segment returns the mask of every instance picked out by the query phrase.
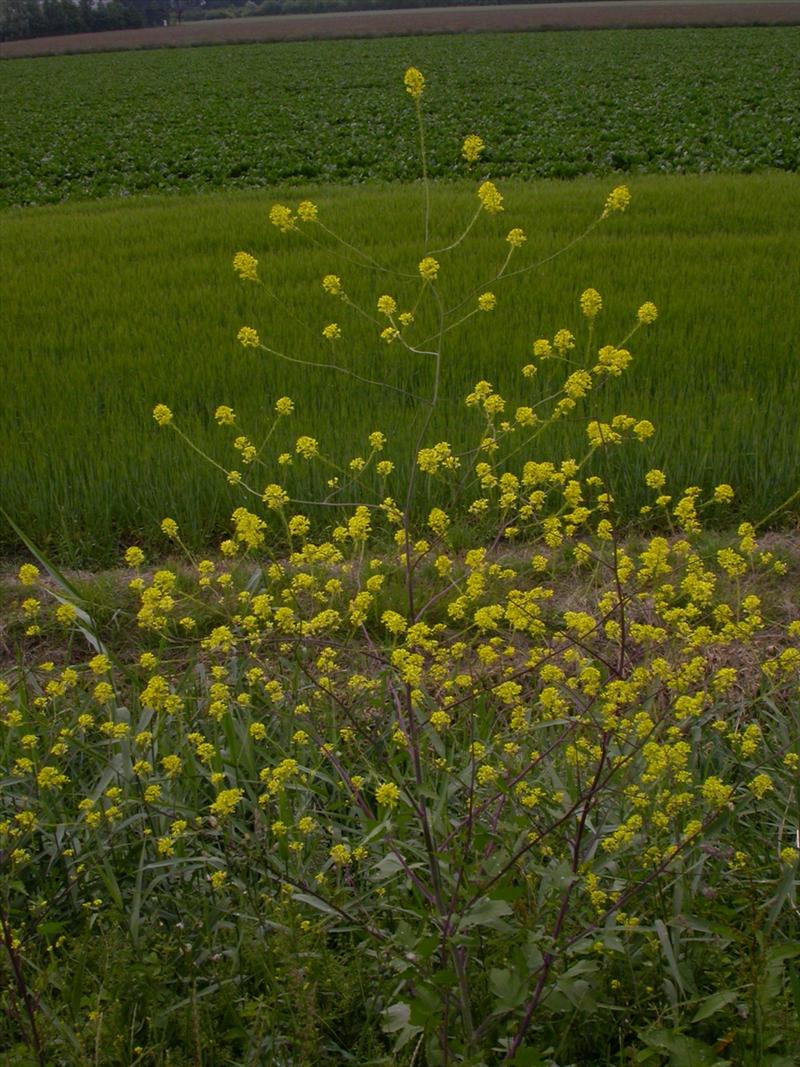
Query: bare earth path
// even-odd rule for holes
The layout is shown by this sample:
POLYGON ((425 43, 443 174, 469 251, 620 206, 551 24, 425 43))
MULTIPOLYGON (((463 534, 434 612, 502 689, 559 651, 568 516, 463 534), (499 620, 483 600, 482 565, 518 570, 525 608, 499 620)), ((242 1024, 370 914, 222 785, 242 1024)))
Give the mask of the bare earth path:
POLYGON ((460 7, 274 16, 185 23, 179 26, 113 31, 0 43, 0 59, 68 53, 229 43, 441 33, 688 26, 783 25, 800 24, 800 0, 768 0, 759 3, 748 0, 686 0, 676 3, 665 0, 594 0, 590 2, 548 3, 483 7, 460 7))

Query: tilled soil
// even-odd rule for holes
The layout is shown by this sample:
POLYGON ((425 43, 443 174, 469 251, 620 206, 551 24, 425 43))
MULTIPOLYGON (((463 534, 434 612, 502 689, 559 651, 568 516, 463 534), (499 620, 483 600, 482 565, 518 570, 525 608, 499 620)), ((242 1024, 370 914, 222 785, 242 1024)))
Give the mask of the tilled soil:
POLYGON ((321 14, 282 15, 185 23, 181 25, 38 38, 0 43, 0 58, 211 44, 444 33, 699 26, 784 25, 800 24, 800 0, 768 0, 760 3, 743 0, 693 0, 676 4, 665 0, 589 0, 585 2, 415 9, 321 14))

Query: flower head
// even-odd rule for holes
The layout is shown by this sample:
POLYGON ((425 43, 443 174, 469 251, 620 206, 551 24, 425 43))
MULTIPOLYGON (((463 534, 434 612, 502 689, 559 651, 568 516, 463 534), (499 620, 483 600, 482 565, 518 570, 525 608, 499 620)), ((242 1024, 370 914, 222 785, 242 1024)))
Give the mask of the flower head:
POLYGON ((638 309, 637 316, 639 323, 646 325, 652 324, 656 320, 658 313, 656 306, 651 302, 646 302, 638 309))
POLYGON ((380 806, 392 809, 396 806, 400 796, 400 791, 398 787, 395 783, 390 782, 383 783, 376 788, 375 795, 376 801, 380 806))
POLYGON ((295 450, 297 454, 308 460, 315 458, 319 453, 319 446, 317 440, 309 436, 301 436, 296 440, 295 450))
POLYGON ((287 206, 279 204, 274 204, 270 210, 269 215, 269 221, 280 230, 284 233, 296 228, 296 220, 291 211, 287 206))
POLYGON ((384 294, 377 300, 377 309, 382 315, 391 316, 397 311, 397 304, 394 298, 390 295, 384 294))
POLYGON ((423 92, 425 84, 425 79, 422 73, 416 67, 409 67, 404 74, 404 83, 406 90, 415 100, 419 100, 423 92))
POLYGON ((519 248, 528 239, 522 229, 518 227, 515 227, 510 230, 505 240, 514 248, 519 248))
POLYGON ((164 426, 168 425, 172 422, 173 416, 172 412, 165 404, 157 404, 153 411, 153 417, 159 426, 164 426))
POLYGON ((19 568, 18 575, 18 579, 22 585, 32 585, 36 583, 40 573, 39 569, 34 564, 26 563, 19 568))
POLYGON ((216 408, 214 417, 218 425, 232 425, 235 423, 236 415, 231 407, 223 405, 221 405, 216 408))
POLYGON ((503 197, 494 184, 490 181, 485 181, 479 186, 478 193, 479 199, 484 210, 491 214, 499 213, 504 210, 502 206, 503 197))
POLYGON ((614 212, 622 212, 629 206, 631 199, 631 193, 626 185, 621 185, 614 188, 607 198, 604 206, 603 219, 614 212))
POLYGON ((341 330, 338 324, 336 322, 327 324, 323 329, 322 334, 324 338, 330 341, 334 341, 341 338, 341 330))
POLYGON ((342 295, 343 292, 341 278, 333 274, 329 274, 323 277, 322 282, 323 289, 329 294, 335 296, 342 295))
POLYGON ((256 330, 251 327, 244 326, 238 331, 237 340, 245 347, 258 347, 260 344, 260 339, 256 330))
POLYGON ((298 206, 298 216, 302 222, 306 223, 316 221, 318 216, 318 209, 316 204, 309 200, 303 200, 298 206))
POLYGON ((233 267, 241 279, 254 281, 258 280, 258 260, 250 254, 244 251, 236 252, 233 261, 233 267))
POLYGON ((494 310, 497 303, 496 296, 490 292, 485 292, 478 297, 478 308, 481 310, 486 312, 494 310))
POLYGON ((425 256, 420 262, 418 266, 419 272, 423 279, 430 281, 437 279, 439 268, 439 262, 434 258, 430 256, 425 256))
POLYGON ((603 307, 602 299, 599 293, 594 288, 589 288, 583 292, 580 298, 580 305, 582 313, 589 319, 594 319, 603 307))
POLYGON ((471 134, 466 137, 462 146, 462 156, 467 162, 472 163, 476 162, 485 148, 485 144, 481 137, 471 134))

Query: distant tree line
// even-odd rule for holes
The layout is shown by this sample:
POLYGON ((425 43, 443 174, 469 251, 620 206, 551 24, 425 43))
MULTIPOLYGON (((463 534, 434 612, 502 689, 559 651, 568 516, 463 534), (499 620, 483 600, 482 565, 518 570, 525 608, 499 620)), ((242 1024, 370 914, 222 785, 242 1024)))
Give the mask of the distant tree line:
POLYGON ((182 6, 173 0, 0 0, 0 40, 4 40, 161 25, 166 20, 180 20, 182 6))
POLYGON ((0 40, 4 40, 162 25, 166 22, 247 17, 265 15, 450 6, 526 2, 526 0, 0 0, 0 40))

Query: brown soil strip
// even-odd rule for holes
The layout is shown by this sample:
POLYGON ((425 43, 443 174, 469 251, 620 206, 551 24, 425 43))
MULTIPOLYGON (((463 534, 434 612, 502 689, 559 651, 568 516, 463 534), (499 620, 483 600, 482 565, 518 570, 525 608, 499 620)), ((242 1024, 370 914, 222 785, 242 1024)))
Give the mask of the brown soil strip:
POLYGON ((260 17, 185 23, 177 26, 89 33, 0 43, 0 58, 212 44, 444 33, 699 26, 788 25, 800 24, 800 0, 769 0, 761 3, 744 0, 699 0, 674 4, 665 0, 617 0, 610 2, 548 3, 486 7, 437 8, 260 17))

